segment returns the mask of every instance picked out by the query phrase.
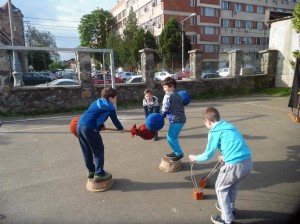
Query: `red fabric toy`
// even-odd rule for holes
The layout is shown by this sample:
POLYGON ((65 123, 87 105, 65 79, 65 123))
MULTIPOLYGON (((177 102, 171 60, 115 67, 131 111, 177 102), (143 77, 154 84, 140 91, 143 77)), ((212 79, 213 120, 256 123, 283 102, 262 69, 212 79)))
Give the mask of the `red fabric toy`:
POLYGON ((133 126, 131 130, 131 134, 133 138, 134 136, 135 135, 140 136, 142 138, 146 140, 150 140, 154 138, 156 136, 157 132, 155 132, 151 131, 146 128, 146 124, 141 125, 138 129, 137 129, 136 125, 133 126))

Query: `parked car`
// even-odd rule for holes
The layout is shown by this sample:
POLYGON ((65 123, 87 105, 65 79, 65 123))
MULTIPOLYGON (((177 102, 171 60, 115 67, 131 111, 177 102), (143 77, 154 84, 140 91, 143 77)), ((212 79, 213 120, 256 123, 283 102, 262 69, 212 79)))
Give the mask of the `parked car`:
POLYGON ((141 75, 137 75, 132 77, 126 82, 129 83, 134 83, 143 82, 143 79, 141 75))
POLYGON ((189 78, 190 76, 190 72, 188 71, 180 71, 182 70, 178 71, 174 74, 174 78, 176 79, 176 76, 178 80, 182 80, 184 78, 189 78))
POLYGON ((39 73, 35 72, 28 72, 23 74, 23 81, 25 85, 35 85, 44 83, 53 81, 48 77, 45 77, 39 73))
POLYGON ((121 78, 122 82, 124 83, 128 81, 128 80, 134 76, 138 75, 137 74, 133 72, 121 72, 117 74, 117 77, 121 78))
POLYGON ((52 81, 56 79, 57 79, 56 75, 51 72, 38 72, 45 77, 47 77, 51 79, 52 81))
MULTIPOLYGON (((105 84, 111 84, 111 76, 112 75, 108 74, 99 73, 97 74, 92 77, 93 81, 93 84, 104 84, 104 77, 105 79, 105 84), (105 78, 104 76, 105 74, 105 78)), ((121 78, 117 77, 115 77, 115 83, 122 83, 122 82, 121 78)))
POLYGON ((217 69, 217 73, 222 77, 226 77, 229 76, 229 68, 222 68, 218 70, 217 69))
POLYGON ((74 75, 75 77, 74 73, 65 71, 61 71, 56 73, 56 77, 59 79, 73 79, 74 75))
POLYGON ((155 75, 154 79, 157 81, 164 81, 165 78, 170 77, 174 77, 174 74, 170 74, 170 73, 166 71, 162 71, 160 72, 156 72, 155 75))
POLYGON ((57 79, 52 81, 49 83, 36 85, 39 86, 64 86, 77 85, 79 84, 77 80, 67 79, 57 79))
POLYGON ((217 78, 221 76, 216 72, 205 72, 201 74, 201 79, 213 78, 217 78))

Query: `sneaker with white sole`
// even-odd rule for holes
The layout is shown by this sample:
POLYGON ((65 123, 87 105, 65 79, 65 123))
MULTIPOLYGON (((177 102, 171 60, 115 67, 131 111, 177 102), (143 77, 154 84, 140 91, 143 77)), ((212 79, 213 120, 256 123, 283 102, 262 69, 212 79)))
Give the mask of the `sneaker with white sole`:
MULTIPOLYGON (((216 204, 215 202, 215 206, 217 209, 218 210, 221 212, 221 209, 219 203, 217 202, 216 204)), ((232 213, 234 218, 235 218, 235 212, 233 209, 232 213)))
POLYGON ((177 155, 173 152, 170 153, 165 155, 166 158, 173 158, 177 155))
POLYGON ((183 155, 174 155, 176 156, 171 159, 172 162, 176 162, 180 161, 183 157, 183 155))
POLYGON ((112 174, 111 174, 107 172, 106 172, 104 176, 94 175, 94 180, 95 182, 99 182, 108 180, 112 178, 112 174))
POLYGON ((216 224, 233 224, 233 222, 227 223, 222 219, 220 215, 212 215, 211 217, 211 221, 216 224))

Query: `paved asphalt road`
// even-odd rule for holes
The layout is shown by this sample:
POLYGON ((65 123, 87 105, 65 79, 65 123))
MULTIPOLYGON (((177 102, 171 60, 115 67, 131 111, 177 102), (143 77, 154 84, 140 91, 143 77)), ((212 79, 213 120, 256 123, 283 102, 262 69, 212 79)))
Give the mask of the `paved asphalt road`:
MULTIPOLYGON (((107 131, 102 134, 105 146, 105 168, 112 173, 115 184, 110 191, 99 193, 92 193, 85 190, 86 172, 77 139, 69 133, 69 121, 77 114, 63 114, 33 118, 2 119, 3 123, 0 129, 0 223, 24 223, 28 224, 43 223, 59 224, 64 223, 201 223, 211 223, 209 216, 220 213, 215 209, 216 195, 214 189, 215 176, 204 192, 205 200, 193 200, 190 164, 188 158, 188 154, 200 154, 205 148, 207 141, 207 130, 203 123, 202 112, 208 106, 214 106, 219 109, 222 119, 232 122, 242 133, 253 152, 254 170, 248 178, 238 196, 237 203, 237 216, 236 223, 288 223, 291 216, 295 213, 300 201, 300 123, 293 123, 288 116, 289 108, 287 108, 288 98, 271 97, 259 95, 247 97, 220 99, 192 103, 186 107, 187 121, 179 139, 185 153, 182 171, 175 173, 164 173, 158 168, 162 155, 170 152, 166 137, 168 121, 159 133, 160 141, 146 141, 136 136, 132 138, 129 133, 122 133, 107 131)), ((129 130, 133 124, 144 124, 143 107, 135 109, 119 110, 118 114, 124 126, 129 130)), ((212 161, 194 165, 194 173, 197 179, 207 174, 216 164, 217 153, 212 161)), ((110 121, 105 126, 113 127, 110 121)))

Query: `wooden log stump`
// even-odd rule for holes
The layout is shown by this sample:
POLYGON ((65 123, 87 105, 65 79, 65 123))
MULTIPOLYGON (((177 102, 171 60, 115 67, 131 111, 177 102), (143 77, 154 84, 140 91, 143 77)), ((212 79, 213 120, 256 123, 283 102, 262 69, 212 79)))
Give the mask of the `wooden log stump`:
POLYGON ((161 164, 160 162, 159 168, 161 171, 168 172, 168 173, 171 172, 177 172, 181 170, 182 169, 182 165, 181 161, 176 162, 172 162, 171 159, 164 156, 161 159, 161 164))
POLYGON ((292 121, 295 123, 299 123, 300 121, 299 117, 295 114, 291 112, 287 115, 292 119, 292 121))
POLYGON ((93 192, 101 192, 109 190, 113 185, 113 180, 111 179, 99 182, 95 182, 93 178, 88 178, 87 182, 86 187, 87 190, 93 192))

